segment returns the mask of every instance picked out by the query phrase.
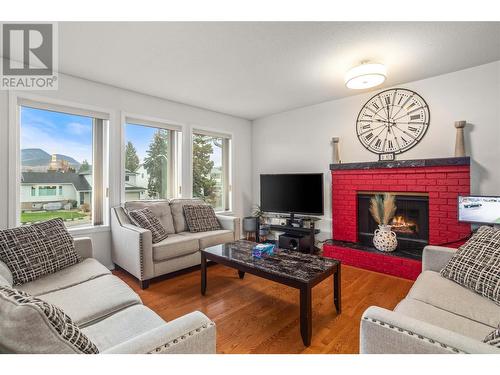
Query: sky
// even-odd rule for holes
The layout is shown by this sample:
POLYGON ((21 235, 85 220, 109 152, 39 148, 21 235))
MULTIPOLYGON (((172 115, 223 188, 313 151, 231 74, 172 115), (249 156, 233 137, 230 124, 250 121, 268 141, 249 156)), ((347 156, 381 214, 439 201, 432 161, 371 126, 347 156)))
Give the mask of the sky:
MULTIPOLYGON (((39 148, 50 154, 63 154, 73 158, 81 163, 85 159, 92 165, 92 118, 88 117, 25 107, 21 107, 21 149, 30 148, 39 148)), ((131 124, 127 124, 125 128, 125 140, 132 142, 142 163, 154 134, 157 129, 145 126, 131 124)), ((210 156, 216 166, 221 165, 222 151, 214 146, 214 153, 210 156)))
POLYGON ((69 156, 81 163, 83 160, 87 160, 91 165, 92 161, 92 118, 81 116, 30 108, 21 106, 21 149, 30 148, 38 148, 43 150, 50 154, 58 153, 69 156))

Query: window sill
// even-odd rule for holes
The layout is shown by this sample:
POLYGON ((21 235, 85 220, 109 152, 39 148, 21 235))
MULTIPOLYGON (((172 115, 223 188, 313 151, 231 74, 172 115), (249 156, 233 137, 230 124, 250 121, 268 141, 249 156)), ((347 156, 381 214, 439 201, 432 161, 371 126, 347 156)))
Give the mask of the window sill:
POLYGON ((233 212, 231 211, 215 211, 215 214, 218 215, 229 216, 233 216, 233 212))
POLYGON ((101 225, 99 226, 88 226, 76 228, 68 228, 68 231, 71 235, 76 236, 91 234, 96 233, 107 232, 111 231, 109 225, 101 225))

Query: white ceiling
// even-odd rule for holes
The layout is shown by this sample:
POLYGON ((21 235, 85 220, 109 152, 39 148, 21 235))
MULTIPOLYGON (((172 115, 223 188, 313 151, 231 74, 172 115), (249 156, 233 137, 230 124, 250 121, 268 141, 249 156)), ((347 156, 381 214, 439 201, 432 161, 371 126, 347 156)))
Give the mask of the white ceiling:
POLYGON ((383 87, 421 79, 486 63, 500 59, 500 23, 448 22, 426 23, 404 22, 399 23, 379 22, 249 22, 210 23, 206 22, 180 23, 169 22, 147 23, 89 23, 59 23, 59 66, 61 72, 163 98, 250 119, 254 119, 290 109, 360 93, 345 88, 343 78, 346 71, 363 60, 384 63, 388 70, 388 78, 383 87))

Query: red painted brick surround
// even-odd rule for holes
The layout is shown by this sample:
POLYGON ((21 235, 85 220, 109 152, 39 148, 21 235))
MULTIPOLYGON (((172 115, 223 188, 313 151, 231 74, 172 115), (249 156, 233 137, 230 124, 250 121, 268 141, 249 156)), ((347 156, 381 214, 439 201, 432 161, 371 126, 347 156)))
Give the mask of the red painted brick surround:
POLYGON ((471 229, 469 224, 459 223, 457 217, 457 196, 470 194, 470 165, 465 165, 453 166, 408 167, 398 168, 332 170, 332 231, 334 239, 352 242, 357 242, 357 191, 404 192, 429 193, 429 244, 436 245, 455 243, 468 236, 471 229))

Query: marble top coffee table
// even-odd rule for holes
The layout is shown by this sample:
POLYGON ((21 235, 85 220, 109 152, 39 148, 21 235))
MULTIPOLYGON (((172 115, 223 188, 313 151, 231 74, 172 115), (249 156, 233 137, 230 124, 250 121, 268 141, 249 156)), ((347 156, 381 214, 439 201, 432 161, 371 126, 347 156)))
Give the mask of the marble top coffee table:
POLYGON ((309 346, 311 341, 312 327, 312 304, 311 291, 313 287, 331 275, 333 275, 333 299, 337 314, 341 314, 341 287, 340 283, 341 269, 340 261, 309 254, 282 249, 276 249, 272 256, 265 256, 261 259, 252 257, 252 248, 256 243, 243 240, 218 245, 201 250, 201 293, 205 296, 207 284, 207 260, 215 262, 238 270, 239 276, 242 280, 246 272, 257 276, 283 284, 300 290, 300 331, 305 346, 309 346))

